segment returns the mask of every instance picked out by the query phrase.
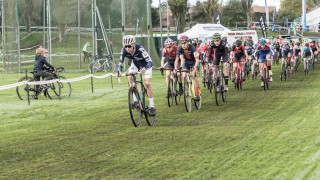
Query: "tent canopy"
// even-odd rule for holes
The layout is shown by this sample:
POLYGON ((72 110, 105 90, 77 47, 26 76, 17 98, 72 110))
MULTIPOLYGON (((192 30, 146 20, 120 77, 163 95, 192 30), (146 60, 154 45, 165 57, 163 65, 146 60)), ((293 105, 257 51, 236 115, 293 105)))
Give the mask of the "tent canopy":
POLYGON ((183 35, 187 35, 189 38, 190 39, 196 39, 201 40, 203 41, 206 37, 211 36, 215 33, 219 32, 222 36, 226 36, 229 31, 230 33, 230 30, 220 24, 197 24, 194 26, 189 30, 185 32, 178 35, 178 38, 183 35))

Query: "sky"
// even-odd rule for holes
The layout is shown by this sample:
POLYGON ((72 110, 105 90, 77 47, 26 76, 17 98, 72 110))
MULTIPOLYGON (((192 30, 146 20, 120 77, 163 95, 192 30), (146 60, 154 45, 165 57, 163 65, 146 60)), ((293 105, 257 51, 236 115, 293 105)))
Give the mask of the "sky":
MULTIPOLYGON (((280 0, 267 0, 267 5, 270 6, 275 6, 277 7, 277 11, 280 7, 280 0)), ((254 0, 253 2, 253 6, 265 6, 265 0, 254 0)), ((153 1, 152 6, 154 7, 158 7, 159 3, 159 0, 154 0, 153 1)), ((198 0, 189 0, 187 1, 191 4, 189 5, 195 5, 197 1, 198 0)), ((229 1, 227 0, 222 0, 224 5, 225 4, 229 1)), ((166 0, 160 0, 162 2, 166 2, 166 0)), ((207 0, 200 0, 202 2, 207 0)))

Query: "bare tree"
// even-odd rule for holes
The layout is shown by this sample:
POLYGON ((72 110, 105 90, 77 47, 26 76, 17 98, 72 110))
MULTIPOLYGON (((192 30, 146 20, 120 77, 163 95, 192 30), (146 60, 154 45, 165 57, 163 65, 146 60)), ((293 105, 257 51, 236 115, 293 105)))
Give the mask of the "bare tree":
POLYGON ((251 27, 252 15, 253 14, 252 11, 252 6, 253 0, 241 0, 241 4, 246 14, 247 18, 247 27, 249 28, 251 27))

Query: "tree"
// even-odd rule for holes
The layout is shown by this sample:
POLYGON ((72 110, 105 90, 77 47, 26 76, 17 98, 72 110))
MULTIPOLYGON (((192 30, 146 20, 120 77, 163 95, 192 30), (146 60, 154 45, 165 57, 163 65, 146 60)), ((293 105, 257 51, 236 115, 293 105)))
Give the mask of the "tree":
MULTIPOLYGON (((301 16, 302 12, 302 1, 300 0, 283 0, 279 11, 276 17, 276 21, 279 22, 279 21, 284 22, 285 16, 289 17, 288 18, 288 21, 291 22, 295 19, 301 16)), ((314 0, 307 0, 306 3, 306 10, 308 11, 312 9, 315 5, 314 0)))
POLYGON ((214 10, 216 10, 217 6, 217 0, 208 0, 205 2, 204 3, 203 8, 204 6, 204 11, 210 16, 212 24, 213 22, 214 24, 214 20, 213 13, 214 15, 214 10))
POLYGON ((178 28, 178 33, 181 32, 183 32, 186 22, 185 23, 185 18, 186 12, 187 12, 189 8, 187 4, 187 0, 168 0, 169 7, 172 13, 174 18, 176 19, 176 23, 178 28))
POLYGON ((211 17, 205 12, 203 5, 200 1, 197 1, 195 6, 194 7, 194 13, 193 13, 191 18, 192 20, 193 21, 197 23, 207 23, 212 21, 211 17))
POLYGON ((241 0, 241 4, 243 8, 244 12, 246 12, 247 18, 247 27, 250 28, 252 19, 252 6, 253 0, 241 0))
POLYGON ((226 6, 224 6, 222 15, 223 19, 223 22, 222 22, 224 26, 233 27, 237 26, 239 23, 243 23, 240 25, 244 25, 246 21, 246 13, 242 10, 244 9, 238 7, 241 7, 241 3, 240 0, 230 0, 226 6))
POLYGON ((155 7, 151 7, 151 12, 152 26, 155 27, 160 25, 159 8, 155 7))
POLYGON ((51 3, 51 14, 54 22, 55 21, 57 23, 59 30, 59 42, 62 42, 64 38, 65 32, 65 30, 68 25, 76 25, 77 19, 77 10, 78 4, 77 0, 56 0, 54 1, 50 1, 51 3))

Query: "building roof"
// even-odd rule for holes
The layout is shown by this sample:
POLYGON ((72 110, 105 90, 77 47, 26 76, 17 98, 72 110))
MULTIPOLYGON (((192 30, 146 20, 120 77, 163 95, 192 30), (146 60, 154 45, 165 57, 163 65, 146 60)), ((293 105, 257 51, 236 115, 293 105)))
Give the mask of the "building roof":
MULTIPOLYGON (((262 13, 266 13, 265 6, 253 6, 252 8, 253 12, 258 13, 256 12, 262 13)), ((268 9, 269 13, 272 13, 272 11, 276 11, 276 6, 268 6, 268 9)))

